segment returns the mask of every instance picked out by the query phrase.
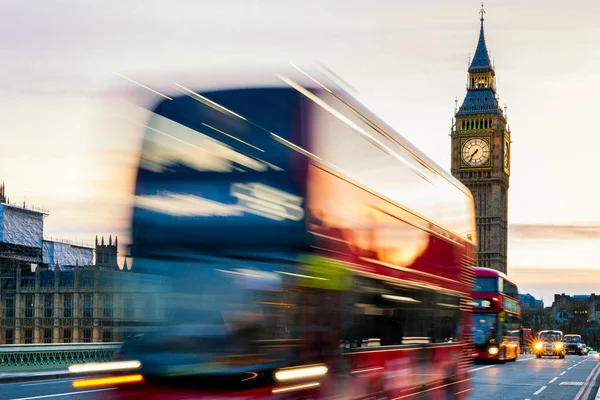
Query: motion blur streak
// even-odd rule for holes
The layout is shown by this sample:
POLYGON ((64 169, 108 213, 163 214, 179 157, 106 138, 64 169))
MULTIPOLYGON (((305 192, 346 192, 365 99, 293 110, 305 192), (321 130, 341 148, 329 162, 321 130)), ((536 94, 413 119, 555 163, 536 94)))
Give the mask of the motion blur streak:
POLYGON ((310 366, 294 368, 284 369, 280 370, 275 373, 275 378, 279 381, 284 381, 300 379, 317 377, 325 375, 328 371, 327 367, 323 365, 316 365, 314 366, 310 366))
POLYGON ((214 130, 227 136, 231 138, 247 145, 253 148, 262 152, 264 152, 265 151, 261 149, 242 140, 234 136, 227 133, 212 126, 205 123, 202 123, 202 125, 214 130))
POLYGON ((114 362, 96 363, 78 364, 69 366, 68 370, 73 373, 92 372, 96 372, 116 370, 136 369, 141 367, 141 363, 138 361, 124 361, 120 362, 114 362))
POLYGON ((140 373, 135 375, 129 375, 100 378, 86 379, 73 381, 72 386, 75 388, 81 388, 103 386, 115 385, 133 383, 139 383, 143 381, 143 377, 140 373))
POLYGON ((218 111, 223 112, 227 115, 228 114, 235 116, 241 119, 246 121, 247 119, 240 115, 203 96, 177 83, 173 82, 173 84, 182 89, 186 93, 197 100, 201 102, 218 111))
POLYGON ((159 95, 164 98, 169 100, 173 100, 172 98, 153 89, 127 77, 115 72, 114 73, 114 74, 133 83, 142 87, 154 93, 159 95))
POLYGON ((321 83, 314 78, 306 72, 299 67, 292 63, 291 64, 292 66, 305 75, 314 82, 330 93, 334 93, 331 90, 321 83))
POLYGON ((272 390, 272 393, 276 394, 277 393, 281 393, 299 390, 317 387, 320 385, 318 382, 313 382, 311 383, 306 384, 291 386, 285 387, 272 390))

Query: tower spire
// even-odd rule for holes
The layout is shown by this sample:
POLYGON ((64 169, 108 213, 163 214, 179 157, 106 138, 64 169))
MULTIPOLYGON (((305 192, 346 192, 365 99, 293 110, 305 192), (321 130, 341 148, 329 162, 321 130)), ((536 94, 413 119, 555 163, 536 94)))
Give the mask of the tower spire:
POLYGON ((483 22, 485 18, 484 16, 485 16, 484 4, 482 1, 481 5, 481 9, 479 13, 480 15, 480 20, 483 25, 483 22))
POLYGON ((489 56, 485 41, 484 32, 484 28, 485 12, 483 4, 479 13, 480 15, 480 31, 478 43, 476 50, 469 68, 469 71, 478 70, 489 69, 493 69, 489 56))

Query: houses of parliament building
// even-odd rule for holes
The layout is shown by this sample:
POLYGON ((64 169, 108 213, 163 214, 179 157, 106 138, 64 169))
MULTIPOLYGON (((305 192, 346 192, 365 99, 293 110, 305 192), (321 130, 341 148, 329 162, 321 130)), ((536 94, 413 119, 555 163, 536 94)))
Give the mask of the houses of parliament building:
POLYGON ((68 343, 75 342, 106 342, 121 341, 125 335, 143 322, 151 321, 155 312, 153 303, 143 296, 142 285, 136 284, 136 274, 130 273, 126 264, 120 269, 118 263, 118 238, 96 238, 95 247, 66 241, 43 239, 43 223, 49 212, 23 204, 14 204, 9 202, 5 195, 4 186, 0 184, 0 344, 68 343))

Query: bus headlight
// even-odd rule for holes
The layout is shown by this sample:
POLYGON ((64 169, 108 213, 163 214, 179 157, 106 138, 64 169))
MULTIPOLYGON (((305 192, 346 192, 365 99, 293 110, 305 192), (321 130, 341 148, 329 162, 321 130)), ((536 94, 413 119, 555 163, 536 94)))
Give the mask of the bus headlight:
POLYGON ((499 351, 497 347, 491 347, 488 349, 488 353, 491 355, 497 355, 499 351))
POLYGON ((558 350, 562 349, 563 347, 563 343, 556 343, 555 345, 555 349, 558 350))
POLYGON ((581 348, 583 346, 580 344, 579 343, 578 348, 581 348))
POLYGON ((542 350, 543 348, 543 343, 539 342, 538 341, 535 345, 535 350, 542 350))

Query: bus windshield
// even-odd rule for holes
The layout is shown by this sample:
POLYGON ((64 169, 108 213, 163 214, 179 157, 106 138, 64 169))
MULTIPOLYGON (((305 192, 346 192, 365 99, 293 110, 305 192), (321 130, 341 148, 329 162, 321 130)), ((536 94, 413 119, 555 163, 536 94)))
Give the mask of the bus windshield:
POLYGON ((496 338, 497 326, 497 314, 475 314, 474 317, 473 331, 474 329, 475 344, 482 345, 488 343, 490 339, 496 338))
POLYGON ((492 277, 477 277, 475 284, 475 292, 499 292, 499 279, 492 277))
POLYGON ((304 238, 304 189, 298 182, 303 182, 303 158, 291 149, 296 138, 294 124, 296 95, 288 89, 238 89, 198 94, 197 97, 182 96, 164 101, 155 108, 147 124, 137 178, 132 232, 137 255, 150 254, 173 245, 214 250, 240 245, 251 249, 302 246, 304 238))

